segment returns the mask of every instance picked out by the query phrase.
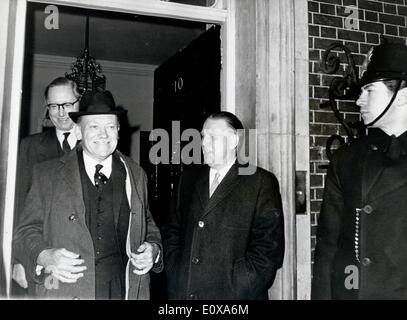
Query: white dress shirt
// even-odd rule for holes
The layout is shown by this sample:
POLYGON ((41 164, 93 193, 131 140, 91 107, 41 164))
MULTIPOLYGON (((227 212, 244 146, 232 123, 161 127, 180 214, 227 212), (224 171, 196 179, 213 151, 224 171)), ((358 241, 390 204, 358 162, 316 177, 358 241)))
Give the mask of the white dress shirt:
POLYGON ((62 149, 63 149, 63 145, 62 145, 65 138, 64 133, 69 132, 70 132, 70 134, 67 139, 69 145, 72 150, 76 145, 78 140, 75 134, 75 128, 74 126, 71 130, 67 131, 62 131, 58 129, 56 129, 56 132, 57 138, 62 149))
POLYGON ((209 191, 211 186, 211 185, 214 180, 216 172, 217 173, 219 173, 219 177, 218 179, 219 185, 223 179, 226 175, 235 162, 236 160, 236 158, 234 158, 228 165, 223 168, 219 170, 215 170, 217 169, 210 168, 209 175, 209 191))
POLYGON ((101 164, 103 166, 101 170, 99 172, 103 173, 108 179, 110 178, 112 171, 112 155, 100 162, 92 158, 87 154, 85 150, 83 152, 83 157, 85 169, 88 176, 94 186, 95 184, 94 177, 96 169, 97 168, 95 168, 97 164, 101 164))

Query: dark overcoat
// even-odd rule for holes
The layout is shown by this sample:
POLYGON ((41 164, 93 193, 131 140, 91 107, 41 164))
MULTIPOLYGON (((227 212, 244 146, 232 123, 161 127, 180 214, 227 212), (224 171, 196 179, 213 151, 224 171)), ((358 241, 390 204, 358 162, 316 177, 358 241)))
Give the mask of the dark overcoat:
MULTIPOLYGON (((85 220, 85 209, 77 153, 75 149, 60 158, 40 163, 34 167, 33 182, 26 199, 21 221, 16 229, 13 244, 14 255, 22 262, 26 269, 27 276, 36 283, 36 295, 40 298, 67 299, 95 299, 95 262, 93 242, 85 220), (39 277, 36 273, 36 261, 40 252, 48 248, 65 248, 70 251, 80 254, 81 258, 85 260, 86 270, 83 277, 73 284, 61 283, 54 285, 49 276, 43 272, 39 277)), ((147 195, 147 180, 144 171, 129 158, 117 151, 113 154, 122 161, 126 169, 126 195, 122 193, 122 186, 114 187, 113 194, 114 207, 113 208, 114 220, 117 225, 120 209, 121 197, 128 197, 131 214, 129 221, 126 252, 135 252, 140 245, 145 241, 157 243, 161 247, 161 237, 149 211, 147 195)), ((126 295, 128 299, 148 299, 150 286, 149 273, 140 276, 133 273, 133 268, 128 261, 126 271, 126 295)), ((162 268, 162 261, 159 261, 152 270, 159 272, 162 268)))
POLYGON ((368 136, 360 139, 351 145, 343 147, 336 153, 328 171, 323 202, 318 223, 312 290, 312 299, 407 299, 407 142, 407 133, 398 138, 403 146, 400 155, 396 160, 390 159, 386 153, 388 148, 389 137, 379 129, 373 129, 368 136))
POLYGON ((174 197, 168 223, 164 225, 163 232, 166 272, 168 280, 169 299, 268 299, 268 291, 274 280, 277 269, 281 267, 284 254, 284 225, 282 207, 278 181, 272 173, 260 168, 250 175, 239 174, 239 166, 234 164, 219 185, 209 200, 209 166, 184 172, 180 179, 177 192, 174 197))
POLYGON ((16 194, 16 201, 14 219, 14 226, 18 224, 21 211, 23 210, 24 202, 32 182, 33 168, 35 164, 48 160, 58 158, 64 154, 56 135, 56 130, 54 126, 53 128, 41 133, 33 134, 22 139, 19 147, 18 164, 16 194))

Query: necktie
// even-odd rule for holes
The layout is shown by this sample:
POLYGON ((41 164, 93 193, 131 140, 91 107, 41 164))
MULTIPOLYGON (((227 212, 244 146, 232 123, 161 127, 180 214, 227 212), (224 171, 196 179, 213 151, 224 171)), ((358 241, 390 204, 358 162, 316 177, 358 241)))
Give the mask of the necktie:
POLYGON ((100 188, 98 187, 100 187, 107 182, 108 178, 101 172, 100 171, 103 167, 103 165, 98 164, 95 166, 96 170, 94 176, 95 185, 99 190, 100 188))
POLYGON ((211 184, 209 194, 209 196, 210 198, 218 186, 220 182, 219 181, 220 174, 217 172, 216 172, 215 176, 211 184))
POLYGON ((70 134, 70 132, 65 132, 64 134, 63 132, 64 138, 62 145, 62 148, 65 153, 69 152, 71 149, 67 139, 70 134))

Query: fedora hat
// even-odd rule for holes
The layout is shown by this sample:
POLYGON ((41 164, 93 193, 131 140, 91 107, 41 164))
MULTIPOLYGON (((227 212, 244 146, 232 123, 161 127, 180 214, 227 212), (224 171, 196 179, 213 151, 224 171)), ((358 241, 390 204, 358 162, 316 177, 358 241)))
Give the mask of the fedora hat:
POLYGON ((360 83, 361 86, 377 81, 396 80, 407 80, 407 46, 397 43, 386 43, 375 47, 370 51, 364 63, 364 68, 365 70, 362 76, 360 83))
POLYGON ((70 112, 69 115, 71 119, 75 122, 77 122, 77 120, 80 116, 89 115, 93 115, 112 114, 120 116, 126 114, 127 110, 117 108, 113 97, 110 91, 86 91, 81 98, 78 112, 70 112))

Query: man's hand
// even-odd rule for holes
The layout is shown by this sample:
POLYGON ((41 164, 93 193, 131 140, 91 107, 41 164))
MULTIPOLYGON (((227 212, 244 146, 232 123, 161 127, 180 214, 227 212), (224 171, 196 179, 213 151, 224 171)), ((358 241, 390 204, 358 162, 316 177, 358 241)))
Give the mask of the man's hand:
POLYGON ((12 279, 16 281, 20 286, 21 287, 26 289, 28 286, 28 284, 26 278, 25 270, 22 264, 14 264, 13 266, 12 279))
POLYGON ((150 271, 159 252, 158 244, 153 243, 145 242, 139 246, 136 253, 131 253, 131 262, 135 268, 133 272, 138 275, 143 275, 150 271))
POLYGON ((83 272, 88 268, 85 266, 81 266, 84 262, 84 260, 79 258, 79 255, 63 248, 56 249, 47 249, 42 251, 39 255, 37 259, 37 263, 45 268, 45 273, 51 273, 54 277, 62 282, 69 283, 75 283, 79 278, 83 277, 83 272))

